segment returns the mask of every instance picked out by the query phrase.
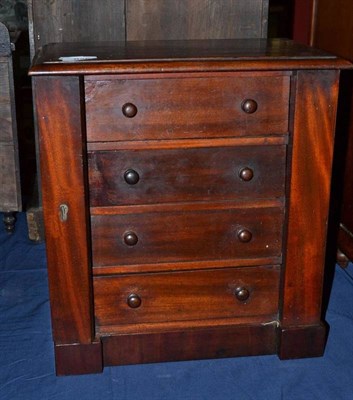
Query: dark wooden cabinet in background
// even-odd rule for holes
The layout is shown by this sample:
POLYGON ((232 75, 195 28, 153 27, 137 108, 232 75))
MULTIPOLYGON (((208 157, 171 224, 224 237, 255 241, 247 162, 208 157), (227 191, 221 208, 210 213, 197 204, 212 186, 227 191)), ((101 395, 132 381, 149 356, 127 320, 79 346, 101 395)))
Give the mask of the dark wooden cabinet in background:
MULTIPOLYGON (((338 259, 344 266, 348 260, 353 260, 353 81, 351 71, 345 80, 344 95, 341 102, 343 121, 339 121, 337 135, 341 136, 345 134, 348 140, 338 149, 337 159, 346 159, 343 178, 341 175, 343 171, 336 178, 343 186, 343 196, 341 212, 339 219, 340 223, 338 235, 338 259)), ((313 43, 315 46, 334 53, 349 60, 353 61, 353 2, 349 0, 337 0, 333 2, 329 0, 316 0, 316 14, 312 28, 313 34, 313 43)))
POLYGON ((325 348, 326 330, 321 308, 334 136, 340 69, 351 68, 349 63, 325 53, 296 45, 288 40, 151 41, 85 45, 63 44, 43 47, 30 72, 33 77, 39 132, 43 198, 53 331, 57 374, 99 372, 104 365, 113 365, 277 353, 281 359, 320 356, 325 348), (90 61, 60 61, 60 57, 94 56, 98 59, 90 61))
POLYGON ((48 43, 65 42, 83 42, 129 40, 174 40, 207 39, 255 38, 267 38, 269 0, 229 0, 225 1, 211 0, 106 0, 100 2, 81 0, 28 0, 31 44, 33 54, 42 46, 48 43))

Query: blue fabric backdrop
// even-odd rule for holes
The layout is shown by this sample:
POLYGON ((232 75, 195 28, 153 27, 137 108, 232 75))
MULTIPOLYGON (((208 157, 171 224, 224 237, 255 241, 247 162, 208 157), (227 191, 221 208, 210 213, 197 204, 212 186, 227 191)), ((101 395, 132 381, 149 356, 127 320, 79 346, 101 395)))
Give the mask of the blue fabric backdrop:
POLYGON ((275 356, 254 357, 171 363, 129 366, 106 368, 102 374, 94 375, 63 377, 55 377, 48 294, 45 249, 44 244, 36 245, 28 241, 25 214, 19 214, 16 233, 8 236, 0 225, 0 400, 6 400, 116 400, 175 400, 219 400, 227 399, 296 400, 348 400, 353 399, 353 264, 345 270, 336 267, 332 291, 327 314, 327 320, 331 327, 325 355, 321 358, 281 361, 275 356))

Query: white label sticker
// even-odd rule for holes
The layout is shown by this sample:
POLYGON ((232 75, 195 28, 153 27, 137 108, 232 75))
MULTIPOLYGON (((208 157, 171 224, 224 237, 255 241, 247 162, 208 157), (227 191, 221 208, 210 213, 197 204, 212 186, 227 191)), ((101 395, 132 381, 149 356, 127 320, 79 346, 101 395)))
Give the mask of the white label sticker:
POLYGON ((59 57, 59 60, 63 62, 78 62, 83 61, 96 60, 97 58, 97 56, 68 56, 66 57, 59 57))

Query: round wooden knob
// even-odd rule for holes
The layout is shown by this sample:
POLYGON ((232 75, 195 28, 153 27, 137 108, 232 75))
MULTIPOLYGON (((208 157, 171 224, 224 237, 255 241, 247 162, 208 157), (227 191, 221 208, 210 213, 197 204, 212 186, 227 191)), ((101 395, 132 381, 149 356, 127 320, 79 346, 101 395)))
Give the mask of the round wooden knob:
POLYGON ((130 308, 136 308, 140 307, 141 303, 142 302, 140 297, 138 295, 134 294, 130 294, 127 299, 127 303, 130 308))
POLYGON ((138 236, 133 232, 128 232, 124 234, 124 243, 129 246, 135 246, 137 244, 138 240, 138 236))
POLYGON ((238 233, 238 237, 239 241, 243 242, 244 243, 250 242, 252 238, 252 234, 249 230, 245 229, 241 229, 238 233))
POLYGON ((242 104, 242 110, 246 113, 250 114, 255 113, 258 107, 258 105, 256 101, 252 99, 246 99, 242 104))
POLYGON ((133 185, 137 184, 140 178, 139 173, 132 169, 128 169, 124 174, 124 178, 127 184, 128 183, 129 185, 133 185))
POLYGON ((125 117, 130 118, 131 118, 135 117, 138 111, 136 106, 134 104, 130 103, 123 104, 122 111, 125 117))
POLYGON ((252 169, 248 167, 244 167, 246 168, 242 168, 239 172, 239 177, 244 181, 251 181, 253 179, 254 173, 252 169))
POLYGON ((236 289, 234 294, 237 299, 238 300, 243 302, 249 299, 250 294, 249 290, 243 287, 240 287, 236 289))

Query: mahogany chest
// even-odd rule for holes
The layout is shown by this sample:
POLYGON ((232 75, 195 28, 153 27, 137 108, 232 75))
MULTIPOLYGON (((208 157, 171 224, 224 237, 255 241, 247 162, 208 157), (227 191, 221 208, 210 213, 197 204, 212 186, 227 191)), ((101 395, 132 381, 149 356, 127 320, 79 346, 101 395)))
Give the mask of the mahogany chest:
POLYGON ((99 372, 104 365, 112 365, 279 353, 281 359, 318 356, 324 352, 326 333, 321 307, 325 256, 326 229, 329 209, 331 170, 340 69, 351 67, 349 63, 336 57, 283 40, 223 40, 78 44, 46 45, 37 56, 32 67, 39 133, 43 200, 53 329, 57 374, 99 372))

